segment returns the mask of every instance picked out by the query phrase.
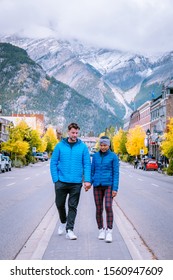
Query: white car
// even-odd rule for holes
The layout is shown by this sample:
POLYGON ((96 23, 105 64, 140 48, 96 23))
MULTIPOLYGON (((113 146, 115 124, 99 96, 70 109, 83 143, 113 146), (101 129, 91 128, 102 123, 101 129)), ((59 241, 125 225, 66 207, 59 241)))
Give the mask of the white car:
POLYGON ((34 156, 36 160, 41 161, 45 161, 45 159, 42 152, 37 152, 34 156))
POLYGON ((0 173, 3 172, 7 171, 6 170, 6 160, 4 159, 2 154, 0 154, 0 173))
POLYGON ((5 167, 6 171, 11 171, 12 165, 12 164, 11 160, 9 156, 4 156, 3 154, 3 157, 5 161, 5 167))

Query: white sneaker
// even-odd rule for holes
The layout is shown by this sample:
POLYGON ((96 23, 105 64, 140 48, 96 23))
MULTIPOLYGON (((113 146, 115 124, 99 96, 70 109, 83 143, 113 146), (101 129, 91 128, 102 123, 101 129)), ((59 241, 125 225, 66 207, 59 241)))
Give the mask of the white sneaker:
POLYGON ((99 229, 99 232, 98 239, 103 240, 105 239, 105 231, 102 227, 102 229, 99 229))
POLYGON ((65 233, 66 225, 66 223, 60 223, 58 230, 58 235, 63 235, 61 234, 65 233))
POLYGON ((72 240, 76 240, 77 238, 77 237, 72 230, 68 230, 66 234, 66 238, 72 240))
POLYGON ((105 241, 108 243, 111 243, 112 241, 112 229, 107 229, 106 232, 106 237, 105 241))

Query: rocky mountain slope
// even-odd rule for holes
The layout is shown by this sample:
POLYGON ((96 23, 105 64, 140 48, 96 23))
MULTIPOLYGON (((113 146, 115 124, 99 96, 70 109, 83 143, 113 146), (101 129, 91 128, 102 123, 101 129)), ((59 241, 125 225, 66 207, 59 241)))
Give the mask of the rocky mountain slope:
POLYGON ((142 55, 124 52, 117 50, 104 49, 96 48, 75 40, 68 41, 51 38, 38 39, 22 38, 15 36, 0 36, 0 42, 9 42, 26 50, 30 57, 41 66, 47 74, 51 76, 74 89, 81 97, 85 98, 104 112, 114 116, 115 118, 119 117, 121 119, 128 117, 131 112, 146 101, 151 99, 153 95, 156 97, 161 94, 162 84, 169 81, 173 76, 173 52, 168 53, 155 57, 147 57, 142 55))
POLYGON ((36 39, 20 38, 15 36, 11 37, 1 37, 1 40, 4 40, 26 49, 31 58, 42 66, 48 74, 53 76, 57 79, 67 84, 79 92, 78 93, 90 99, 95 103, 102 108, 106 108, 122 118, 130 114, 135 105, 136 108, 147 100, 152 98, 153 91, 156 98, 161 92, 162 84, 173 77, 173 67, 172 52, 153 57, 154 56, 147 57, 143 55, 139 54, 124 52, 117 50, 104 49, 96 48, 76 40, 66 41, 53 38, 36 39))
POLYGON ((121 120, 109 111, 103 109, 86 97, 81 95, 76 91, 63 83, 48 75, 39 64, 35 63, 28 55, 26 51, 20 48, 7 43, 0 43, 0 102, 2 106, 3 115, 10 115, 12 112, 17 113, 43 113, 45 116, 46 123, 54 125, 63 131, 65 130, 69 122, 74 121, 78 122, 80 124, 82 133, 88 133, 92 131, 97 134, 105 130, 105 128, 111 125, 118 126, 122 124, 121 120))

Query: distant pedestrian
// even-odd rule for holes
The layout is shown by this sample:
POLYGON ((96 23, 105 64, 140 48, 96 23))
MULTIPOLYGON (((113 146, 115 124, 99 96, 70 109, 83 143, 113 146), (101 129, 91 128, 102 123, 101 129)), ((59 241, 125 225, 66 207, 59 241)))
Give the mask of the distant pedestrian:
POLYGON ((104 238, 106 242, 112 242, 113 215, 112 202, 113 198, 117 195, 119 182, 119 161, 118 157, 115 153, 110 150, 110 139, 106 136, 102 136, 99 141, 100 143, 100 150, 96 153, 93 156, 91 172, 92 176, 92 180, 94 196, 96 208, 96 219, 99 231, 98 238, 103 240, 104 238), (105 200, 106 220, 107 226, 106 224, 106 229, 104 228, 103 217, 103 202, 105 200))
POLYGON ((136 157, 134 161, 134 168, 137 169, 138 165, 138 158, 136 157))
POLYGON ((146 158, 144 158, 143 163, 143 170, 146 171, 146 168, 147 162, 146 158))
POLYGON ((56 146, 54 150, 51 158, 51 162, 50 166, 52 179, 55 184, 55 190, 56 198, 55 202, 59 213, 60 221, 60 225, 58 229, 58 233, 59 235, 63 234, 66 229, 66 238, 73 240, 78 238, 73 232, 75 220, 77 212, 77 208, 80 196, 81 189, 82 185, 82 181, 84 181, 84 187, 86 191, 91 187, 91 165, 89 152, 87 147, 81 140, 77 138, 80 127, 75 123, 71 123, 68 127, 68 137, 60 141, 56 146), (66 214, 66 203, 67 195, 69 195, 68 200, 68 211, 66 214))

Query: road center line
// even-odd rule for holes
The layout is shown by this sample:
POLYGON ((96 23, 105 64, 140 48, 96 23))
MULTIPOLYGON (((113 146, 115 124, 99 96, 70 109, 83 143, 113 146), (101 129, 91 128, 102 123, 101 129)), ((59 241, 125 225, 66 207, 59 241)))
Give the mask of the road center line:
POLYGON ((140 181, 144 181, 144 180, 140 178, 136 178, 140 181))

